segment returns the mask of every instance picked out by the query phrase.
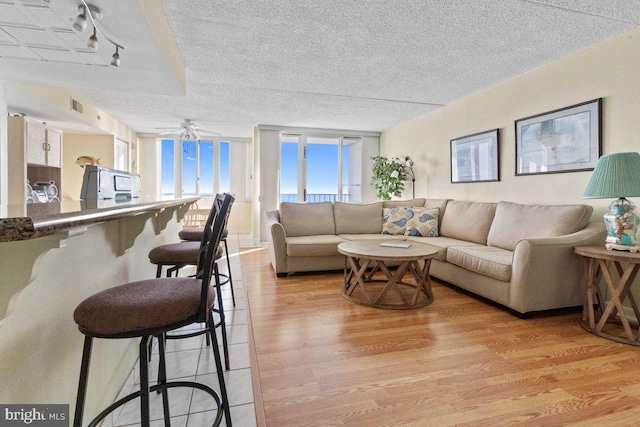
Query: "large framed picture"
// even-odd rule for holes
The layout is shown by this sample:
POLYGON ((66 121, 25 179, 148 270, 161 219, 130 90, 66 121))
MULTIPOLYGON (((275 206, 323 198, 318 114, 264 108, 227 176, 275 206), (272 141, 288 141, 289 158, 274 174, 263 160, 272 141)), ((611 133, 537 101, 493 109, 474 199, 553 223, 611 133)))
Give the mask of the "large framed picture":
POLYGON ((601 132, 601 110, 602 98, 594 100, 515 121, 516 147, 516 175, 542 174, 593 170, 600 156, 602 143, 601 132))
POLYGON ((451 183, 458 183, 499 181, 499 146, 498 129, 487 131, 450 140, 451 166, 451 183))

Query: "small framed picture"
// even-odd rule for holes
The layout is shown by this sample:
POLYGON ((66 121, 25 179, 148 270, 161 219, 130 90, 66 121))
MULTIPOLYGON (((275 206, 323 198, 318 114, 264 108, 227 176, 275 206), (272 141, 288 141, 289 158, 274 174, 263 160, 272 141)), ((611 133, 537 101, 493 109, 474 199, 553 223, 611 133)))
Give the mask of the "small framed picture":
POLYGON ((499 133, 497 129, 487 131, 450 140, 451 162, 451 183, 457 183, 486 182, 495 181, 499 181, 499 133))
POLYGON ((525 175, 555 173, 593 170, 600 156, 602 143, 601 132, 601 112, 602 98, 590 101, 515 121, 516 149, 516 175, 525 175))

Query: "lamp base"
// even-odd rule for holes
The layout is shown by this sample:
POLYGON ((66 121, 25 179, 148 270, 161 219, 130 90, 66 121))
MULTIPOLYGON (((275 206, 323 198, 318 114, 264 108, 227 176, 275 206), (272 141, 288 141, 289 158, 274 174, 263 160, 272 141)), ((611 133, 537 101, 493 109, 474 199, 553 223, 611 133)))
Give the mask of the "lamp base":
POLYGON ((623 197, 621 197, 610 204, 608 212, 604 216, 604 222, 607 229, 606 245, 610 245, 617 250, 626 250, 625 247, 632 248, 638 248, 638 226, 640 223, 640 219, 635 213, 635 205, 630 201, 623 197))
POLYGON ((605 245, 606 249, 610 250, 627 251, 634 253, 640 251, 640 246, 635 245, 633 246, 622 245, 620 244, 606 243, 605 245))

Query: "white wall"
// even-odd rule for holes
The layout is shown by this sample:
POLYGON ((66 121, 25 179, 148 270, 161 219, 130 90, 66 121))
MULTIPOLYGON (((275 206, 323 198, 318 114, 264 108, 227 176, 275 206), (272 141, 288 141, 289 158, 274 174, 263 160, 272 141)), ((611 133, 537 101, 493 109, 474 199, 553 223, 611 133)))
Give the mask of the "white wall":
MULTIPOLYGON (((464 200, 529 202, 542 203, 586 203, 595 207, 594 217, 600 218, 612 200, 581 199, 592 172, 581 172, 515 177, 515 120, 598 98, 603 97, 603 154, 640 150, 640 78, 640 28, 629 32, 544 66, 383 132, 381 139, 381 154, 387 156, 409 154, 415 162, 416 197, 447 198, 464 200), (450 156, 449 141, 455 138, 499 127, 500 147, 500 182, 464 184, 450 184, 450 156)), ((405 188, 405 195, 410 194, 410 185, 405 188)))
POLYGON ((141 197, 159 198, 161 194, 160 185, 160 167, 161 145, 161 140, 154 137, 143 137, 139 138, 138 146, 139 158, 139 173, 141 177, 141 197))
POLYGON ((258 237, 260 241, 267 241, 266 229, 262 220, 264 212, 270 210, 277 209, 279 204, 280 138, 280 130, 260 129, 259 144, 259 148, 256 159, 256 164, 260 165, 258 169, 253 173, 259 176, 257 183, 258 189, 255 193, 259 195, 258 200, 254 200, 254 221, 258 221, 254 225, 254 238, 258 237), (256 227, 259 231, 255 234, 256 227))

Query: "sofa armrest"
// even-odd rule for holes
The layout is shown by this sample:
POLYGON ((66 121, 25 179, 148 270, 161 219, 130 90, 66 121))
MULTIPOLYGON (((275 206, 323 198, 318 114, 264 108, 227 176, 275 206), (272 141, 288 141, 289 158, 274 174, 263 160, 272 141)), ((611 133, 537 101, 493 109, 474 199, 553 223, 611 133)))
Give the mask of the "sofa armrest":
POLYGON ((554 237, 523 239, 518 242, 514 250, 512 269, 510 300, 510 307, 522 313, 555 307, 556 308, 574 306, 582 304, 585 288, 586 265, 584 259, 574 252, 574 247, 588 245, 603 245, 607 233, 603 222, 591 222, 583 229, 572 234, 554 237))
POLYGON ((278 210, 264 211, 264 219, 267 231, 268 249, 271 263, 276 273, 286 273, 286 234, 283 226, 280 222, 280 215, 278 210))

